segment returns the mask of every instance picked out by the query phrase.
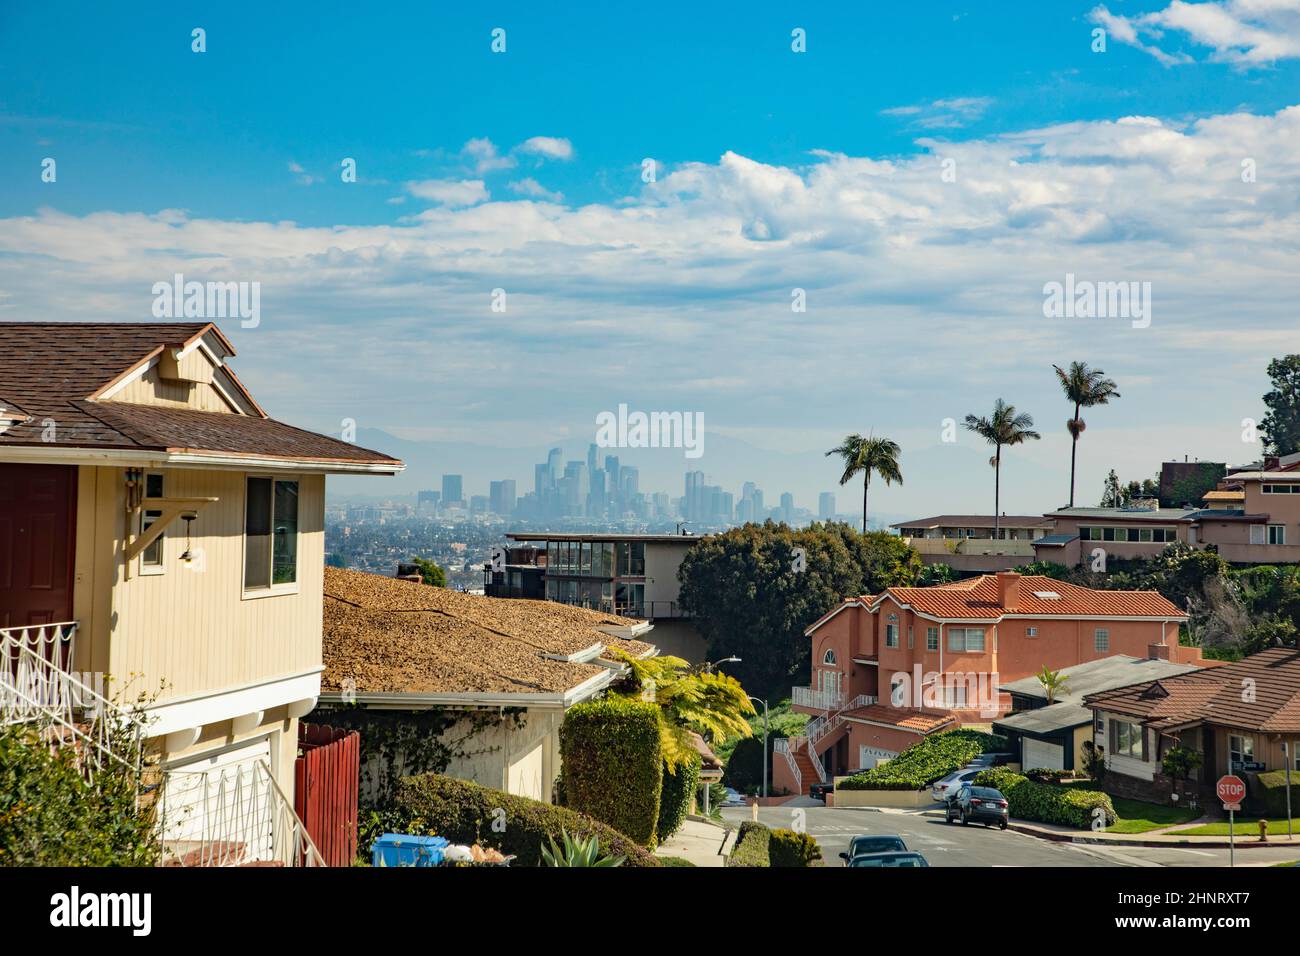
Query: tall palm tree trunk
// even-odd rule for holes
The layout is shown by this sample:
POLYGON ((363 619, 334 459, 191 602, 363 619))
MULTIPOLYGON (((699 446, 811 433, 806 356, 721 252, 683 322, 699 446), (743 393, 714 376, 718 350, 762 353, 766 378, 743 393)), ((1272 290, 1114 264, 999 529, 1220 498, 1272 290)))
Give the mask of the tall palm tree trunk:
MULTIPOLYGON (((1075 480, 1075 476, 1078 434, 1077 426, 1071 429, 1072 437, 1072 444, 1069 507, 1074 508, 1075 480)), ((1079 416, 1080 404, 1076 402, 1074 414, 1074 421, 1077 423, 1079 416)))
POLYGON ((867 534, 867 519, 868 497, 868 491, 870 475, 869 469, 864 476, 863 507, 863 534, 867 534))
POLYGON ((994 541, 998 540, 1000 531, 1000 445, 996 446, 995 465, 995 508, 994 541))

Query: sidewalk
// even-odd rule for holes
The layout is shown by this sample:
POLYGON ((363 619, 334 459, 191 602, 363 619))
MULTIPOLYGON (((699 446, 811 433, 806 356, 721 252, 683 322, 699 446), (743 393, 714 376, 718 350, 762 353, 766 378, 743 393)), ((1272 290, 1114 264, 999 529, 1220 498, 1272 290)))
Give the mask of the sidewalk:
MULTIPOLYGON (((1044 823, 1030 822, 1013 819, 1008 829, 1045 839, 1071 843, 1148 847, 1177 846, 1227 849, 1230 845, 1228 836, 1181 835, 1175 831, 1177 827, 1132 834, 1113 834, 1106 831, 1090 831, 1044 823)), ((1235 850, 1275 847, 1300 847, 1300 832, 1290 840, 1283 834, 1271 834, 1266 842, 1259 840, 1257 834, 1238 835, 1235 840, 1235 850)), ((1183 828, 1197 826, 1194 822, 1177 826, 1183 828)))
POLYGON ((693 816, 688 818, 677 832, 655 850, 655 855, 678 857, 685 859, 698 867, 724 867, 734 839, 734 830, 693 816))

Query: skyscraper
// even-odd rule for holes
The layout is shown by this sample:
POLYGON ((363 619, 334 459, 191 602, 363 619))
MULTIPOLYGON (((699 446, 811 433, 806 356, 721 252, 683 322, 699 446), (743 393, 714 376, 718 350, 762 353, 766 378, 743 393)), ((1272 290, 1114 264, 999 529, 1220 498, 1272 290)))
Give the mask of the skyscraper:
POLYGON ((464 503, 462 488, 462 476, 444 474, 442 478, 442 501, 443 507, 463 507, 464 503))
POLYGON ((508 517, 514 512, 517 498, 515 481, 511 479, 490 482, 489 510, 494 514, 508 517))
POLYGON ((825 520, 830 520, 834 518, 836 511, 836 500, 834 492, 822 492, 819 496, 818 514, 820 519, 825 520))

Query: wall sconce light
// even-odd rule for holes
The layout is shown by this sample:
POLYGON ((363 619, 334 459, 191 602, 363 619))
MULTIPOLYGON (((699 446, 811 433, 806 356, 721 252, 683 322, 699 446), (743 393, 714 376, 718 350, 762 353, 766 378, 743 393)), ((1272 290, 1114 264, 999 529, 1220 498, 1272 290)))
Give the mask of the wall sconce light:
POLYGON ((179 559, 185 564, 188 565, 192 563, 195 558, 191 549, 191 526, 192 522, 196 517, 196 513, 186 513, 181 516, 186 523, 186 547, 179 559))

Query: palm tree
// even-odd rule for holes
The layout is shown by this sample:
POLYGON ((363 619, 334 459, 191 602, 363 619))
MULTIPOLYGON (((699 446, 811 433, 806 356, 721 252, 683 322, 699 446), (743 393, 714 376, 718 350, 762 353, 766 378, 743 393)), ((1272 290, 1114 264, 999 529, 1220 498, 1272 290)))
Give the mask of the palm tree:
POLYGON ((839 446, 827 452, 825 456, 840 455, 844 462, 844 470, 839 482, 842 487, 860 473, 863 475, 863 534, 867 534, 867 508, 869 484, 873 472, 880 475, 887 485, 903 482, 898 460, 901 450, 897 442, 884 438, 864 437, 855 433, 847 436, 839 446))
POLYGON ((1048 706, 1055 703, 1057 694, 1061 692, 1068 683, 1069 678, 1060 671, 1052 671, 1044 664, 1042 669, 1036 676, 1046 693, 1048 706))
POLYGON ((1091 369, 1085 362, 1071 362, 1068 372, 1054 365, 1055 372, 1068 400, 1074 403, 1074 415, 1066 424, 1072 438, 1071 469, 1069 507, 1074 507, 1075 471, 1078 438, 1086 428, 1086 424, 1080 416, 1080 409, 1107 404, 1111 398, 1120 398, 1115 381, 1105 378, 1102 369, 1091 369))
POLYGON ((1033 418, 1025 413, 1017 414, 1015 407, 1007 404, 1000 398, 996 400, 992 416, 988 418, 968 414, 965 419, 965 427, 979 435, 995 447, 995 454, 989 461, 995 469, 995 511, 994 540, 1000 536, 1000 470, 1002 447, 1020 444, 1030 439, 1036 440, 1042 438, 1039 433, 1032 430, 1033 418))

